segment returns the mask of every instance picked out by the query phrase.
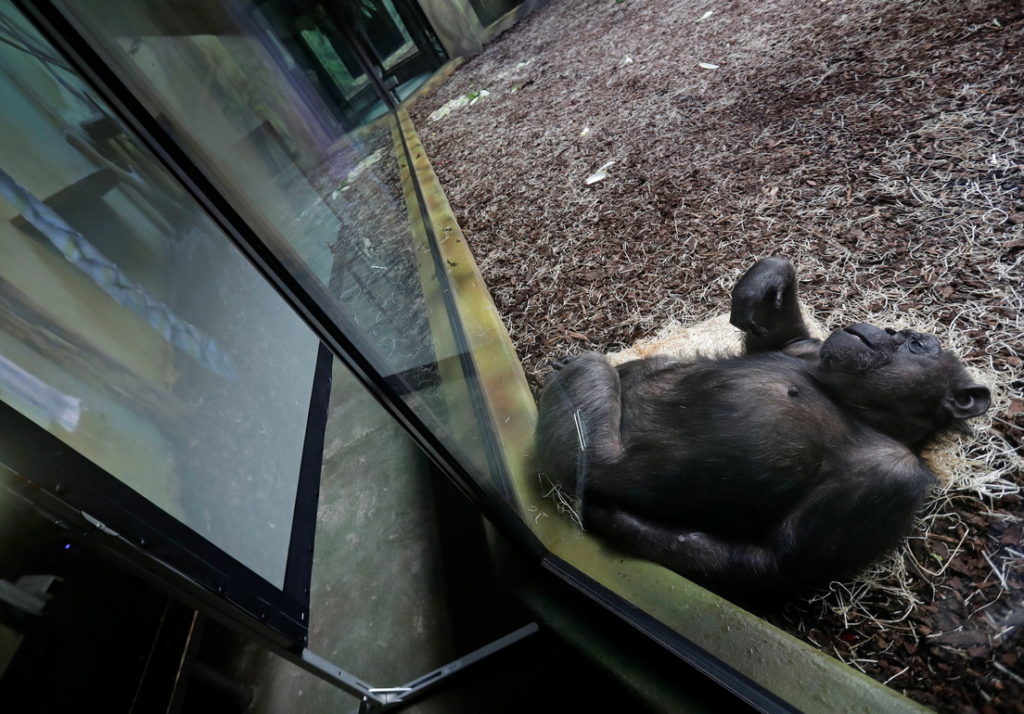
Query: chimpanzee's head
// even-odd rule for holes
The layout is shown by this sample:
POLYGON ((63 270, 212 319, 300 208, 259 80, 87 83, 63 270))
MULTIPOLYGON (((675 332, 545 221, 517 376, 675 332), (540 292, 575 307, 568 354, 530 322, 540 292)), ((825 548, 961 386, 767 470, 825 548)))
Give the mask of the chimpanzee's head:
POLYGON ((921 446, 939 431, 985 412, 990 407, 991 397, 988 389, 972 380, 958 359, 942 349, 937 337, 909 330, 882 329, 863 323, 858 323, 835 332, 821 345, 819 375, 827 390, 860 418, 914 448, 921 446))

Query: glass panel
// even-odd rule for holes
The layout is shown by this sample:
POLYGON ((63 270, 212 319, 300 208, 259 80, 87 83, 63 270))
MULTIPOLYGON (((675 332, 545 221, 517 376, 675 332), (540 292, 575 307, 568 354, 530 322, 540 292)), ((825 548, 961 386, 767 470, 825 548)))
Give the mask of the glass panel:
MULTIPOLYGON (((439 514, 432 490, 431 466, 414 442, 342 365, 335 363, 326 431, 310 595, 309 648, 330 657, 372 683, 408 682, 465 653, 455 651, 449 645, 441 559, 439 514)), ((353 702, 321 684, 311 685, 344 712, 353 712, 353 702)), ((281 678, 274 683, 286 692, 297 684, 278 667, 269 670, 281 678)))
POLYGON ((126 133, 116 119, 6 0, 0 3, 0 129, 6 138, 0 177, 0 398, 278 587, 283 584, 318 341, 158 163, 126 133))
POLYGON ((495 22, 508 12, 522 4, 522 0, 470 0, 471 5, 476 13, 481 24, 486 27, 495 22))
POLYGON ((357 60, 367 54, 367 36, 391 58, 407 40, 425 32, 400 23, 405 2, 362 3, 358 21, 334 4, 267 2, 244 6, 213 0, 194 0, 183 14, 175 3, 150 0, 126 4, 109 0, 82 0, 60 4, 127 84, 209 175, 271 248, 347 331, 352 341, 467 466, 481 474, 491 474, 485 406, 471 393, 472 379, 445 306, 446 285, 439 281, 439 265, 426 236, 411 184, 402 180, 399 157, 403 154, 394 116, 387 113, 347 133, 342 128, 352 117, 365 75, 357 60), (373 17, 388 26, 374 30, 373 17))
POLYGON ((278 61, 283 65, 300 69, 295 73, 303 75, 345 127, 354 128, 384 113, 388 107, 382 95, 386 90, 399 100, 405 99, 429 77, 446 59, 443 49, 415 2, 407 0, 362 0, 352 4, 286 0, 264 0, 246 15, 247 23, 261 35, 269 36, 282 53, 278 61), (367 74, 366 67, 371 65, 381 84, 376 85, 367 74))
MULTIPOLYGON (((352 44, 344 40, 339 26, 341 10, 335 10, 331 15, 320 5, 299 4, 285 0, 267 0, 258 4, 258 10, 249 13, 248 19, 269 44, 279 65, 285 67, 298 86, 306 86, 308 93, 317 97, 317 103, 322 105, 322 112, 332 115, 342 127, 354 128, 386 112, 388 108, 379 88, 372 82, 360 61, 352 44)), ((338 130, 332 126, 332 135, 338 130)))
POLYGON ((438 40, 427 23, 416 0, 363 0, 364 11, 361 23, 356 25, 357 35, 364 39, 369 49, 370 58, 376 65, 384 82, 399 100, 403 100, 422 84, 445 59, 445 54, 438 40))

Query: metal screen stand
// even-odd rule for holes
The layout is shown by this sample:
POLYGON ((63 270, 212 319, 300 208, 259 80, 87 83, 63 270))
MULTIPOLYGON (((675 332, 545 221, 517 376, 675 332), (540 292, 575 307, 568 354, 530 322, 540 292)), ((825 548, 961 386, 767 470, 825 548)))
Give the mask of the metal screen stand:
POLYGON ((349 693, 361 698, 361 704, 354 714, 369 714, 399 709, 423 696, 449 678, 470 666, 495 654, 539 631, 537 623, 530 623, 502 637, 401 686, 389 687, 375 687, 359 679, 308 649, 304 649, 298 654, 290 650, 269 646, 273 651, 314 675, 349 693))
POLYGON ((530 623, 464 656, 440 667, 400 687, 380 688, 370 688, 355 714, 368 714, 396 710, 418 699, 453 675, 482 660, 501 651, 540 630, 536 623, 530 623), (371 694, 380 699, 380 704, 370 699, 371 694))
POLYGON ((451 676, 537 632, 540 627, 531 623, 468 654, 399 687, 375 687, 306 648, 297 648, 294 643, 182 572, 150 554, 89 514, 70 505, 58 496, 36 486, 0 463, 0 496, 7 496, 67 531, 69 537, 180 601, 325 681, 362 700, 359 712, 381 712, 397 709, 419 698, 451 676))

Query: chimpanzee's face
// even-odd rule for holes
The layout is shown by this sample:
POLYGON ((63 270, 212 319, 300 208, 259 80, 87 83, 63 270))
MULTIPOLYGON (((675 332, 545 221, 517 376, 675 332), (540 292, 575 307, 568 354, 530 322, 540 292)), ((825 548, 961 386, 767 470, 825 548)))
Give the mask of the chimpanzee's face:
POLYGON ((984 413, 990 405, 991 397, 987 388, 973 381, 955 356, 942 350, 938 338, 910 330, 881 329, 859 322, 834 333, 821 345, 819 378, 840 401, 862 415, 873 414, 874 420, 919 421, 938 427, 953 419, 963 419, 984 413))
POLYGON ((827 370, 848 373, 863 373, 883 368, 895 362, 927 369, 928 365, 938 360, 942 352, 938 339, 933 336, 909 330, 881 329, 865 323, 858 323, 836 331, 824 342, 820 350, 821 365, 827 370))

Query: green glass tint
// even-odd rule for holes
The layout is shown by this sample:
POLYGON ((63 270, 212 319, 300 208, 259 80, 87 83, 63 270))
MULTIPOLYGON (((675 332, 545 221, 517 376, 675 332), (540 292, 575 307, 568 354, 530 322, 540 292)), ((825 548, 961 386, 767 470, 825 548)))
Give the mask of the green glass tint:
POLYGON ((7 1, 0 3, 0 126, 5 139, 0 175, 0 398, 278 587, 283 584, 318 341, 154 158, 126 133, 108 109, 65 64, 56 52, 7 1))
POLYGON ((522 4, 522 0, 469 0, 481 24, 486 27, 492 24, 517 7, 522 4))
POLYGON ((384 94, 399 100, 406 99, 444 61, 445 55, 435 35, 425 21, 417 3, 409 0, 362 0, 352 3, 295 2, 291 0, 264 0, 247 14, 251 28, 268 39, 280 52, 279 63, 302 75, 312 91, 324 99, 327 107, 345 127, 353 128, 385 112, 384 94), (375 83, 370 76, 370 72, 380 80, 375 83))
POLYGON ((270 0, 249 4, 203 0, 189 3, 189 11, 155 0, 124 3, 107 0, 60 2, 63 11, 154 117, 158 119, 305 289, 432 431, 473 472, 488 484, 495 469, 486 407, 474 392, 474 378, 446 292, 444 277, 409 180, 403 180, 404 152, 393 112, 384 108, 404 81, 429 68, 430 32, 404 2, 317 3, 270 0))

